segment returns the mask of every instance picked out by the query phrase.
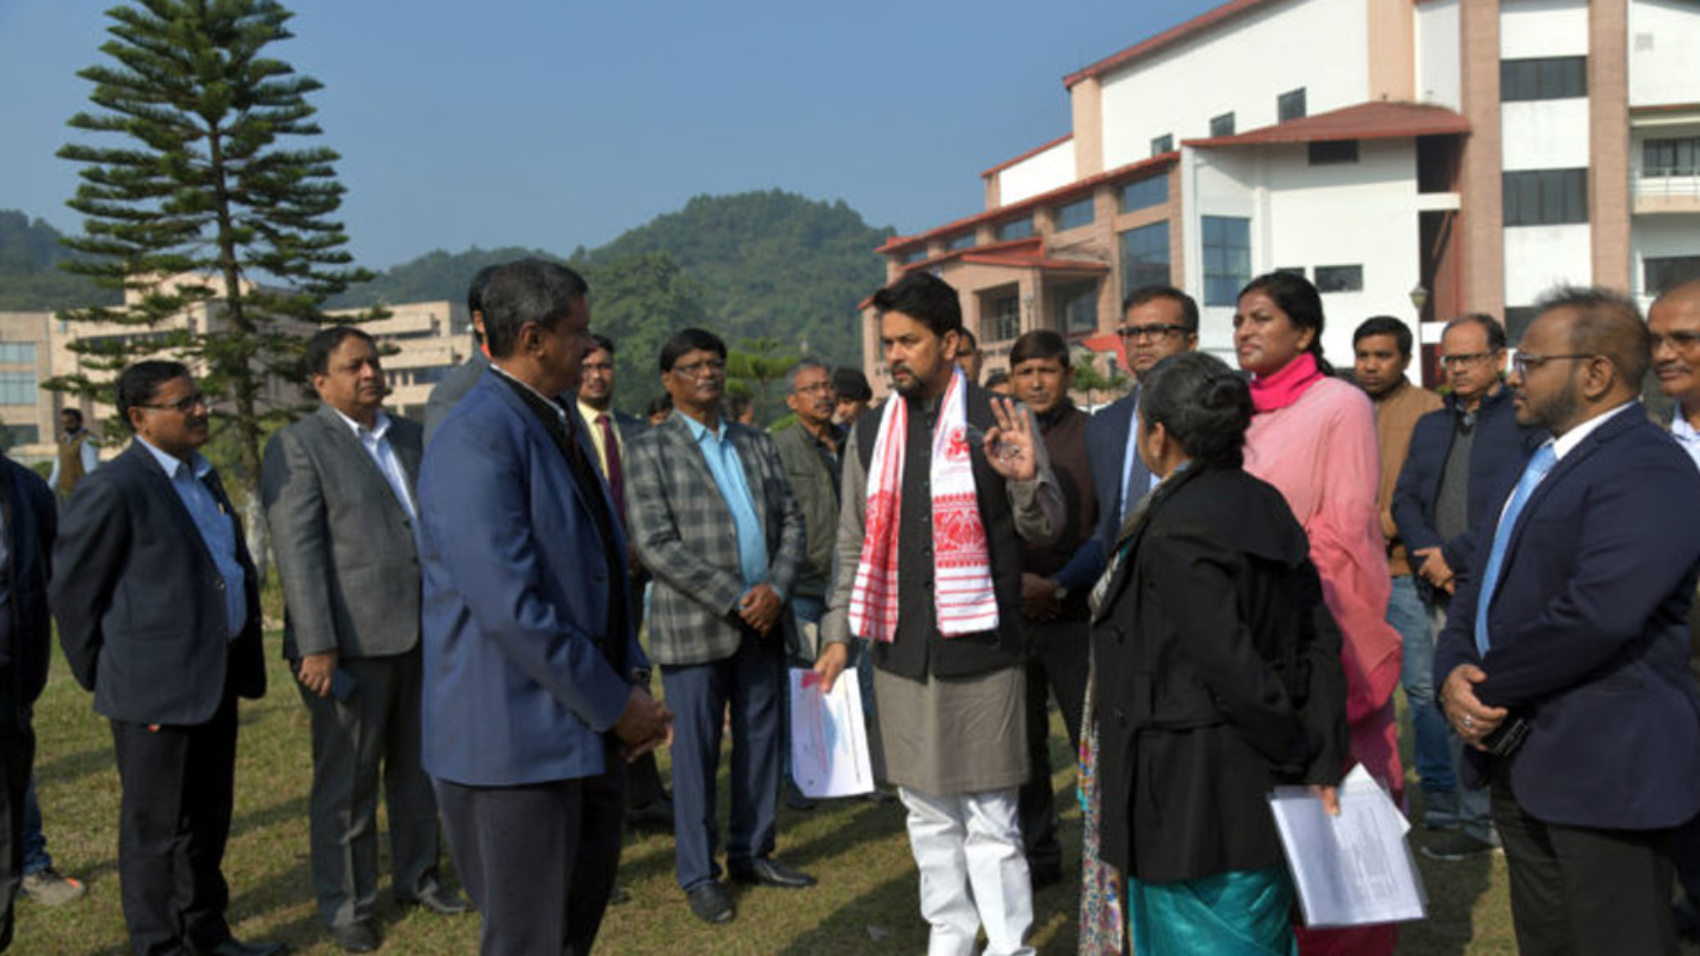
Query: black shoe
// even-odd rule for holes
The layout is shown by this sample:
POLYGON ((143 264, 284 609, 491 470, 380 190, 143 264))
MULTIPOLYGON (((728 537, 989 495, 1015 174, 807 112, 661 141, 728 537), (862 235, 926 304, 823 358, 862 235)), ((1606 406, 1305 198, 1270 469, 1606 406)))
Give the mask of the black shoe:
POLYGON ((628 827, 639 828, 654 828, 671 830, 674 825, 674 806, 671 797, 664 793, 643 806, 636 808, 628 808, 626 812, 626 820, 628 827))
POLYGON ((811 811, 817 807, 817 802, 803 793, 794 781, 786 780, 782 787, 782 793, 785 805, 793 810, 801 812, 811 811))
POLYGON ((231 937, 213 945, 205 946, 186 940, 188 951, 195 956, 278 956, 288 950, 284 943, 273 941, 257 941, 245 943, 231 937))
POLYGON ((341 950, 350 953, 367 953, 377 951, 382 940, 376 930, 368 923, 356 922, 346 925, 332 928, 333 939, 341 950))
POLYGON ((399 901, 403 907, 417 906, 439 916, 453 916, 462 915, 470 911, 471 906, 468 900, 458 892, 440 887, 435 887, 415 897, 399 901))
POLYGON ((698 919, 711 924, 719 924, 731 921, 734 916, 733 906, 725 891, 718 882, 710 881, 698 885, 686 891, 688 901, 691 911, 698 919))
POLYGON ((791 889, 800 889, 810 887, 816 884, 816 878, 768 858, 757 858, 746 864, 730 866, 730 877, 735 881, 791 889))

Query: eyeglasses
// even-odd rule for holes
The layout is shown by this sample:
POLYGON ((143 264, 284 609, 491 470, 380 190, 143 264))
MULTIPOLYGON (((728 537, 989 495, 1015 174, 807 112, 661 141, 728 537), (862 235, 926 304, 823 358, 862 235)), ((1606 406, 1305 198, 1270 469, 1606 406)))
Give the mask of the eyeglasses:
POLYGON ((613 365, 606 363, 593 363, 587 362, 582 364, 581 368, 583 374, 600 373, 611 373, 613 370, 613 365))
POLYGON ((1565 360, 1588 359, 1594 358, 1595 354, 1587 353, 1579 353, 1542 356, 1542 355, 1519 351, 1514 356, 1512 360, 1512 366, 1515 373, 1520 377, 1526 376, 1530 370, 1537 369, 1554 360, 1565 360))
POLYGON ((1495 352, 1477 352, 1443 356, 1440 360, 1442 366, 1448 369, 1460 369, 1478 364, 1492 357, 1495 352))
POLYGON ((675 365, 672 370, 675 373, 692 378, 699 378, 722 373, 726 370, 726 361, 722 359, 706 359, 695 363, 675 365))
POLYGON ((836 392, 835 388, 831 382, 826 381, 798 387, 794 391, 795 394, 806 395, 812 395, 824 392, 836 392))
POLYGON ((175 402, 153 405, 143 405, 138 407, 155 410, 174 410, 183 414, 188 414, 197 407, 207 407, 207 397, 204 393, 196 392, 175 402))
POLYGON ((1666 334, 1651 334, 1650 339, 1651 350, 1656 351, 1667 343, 1679 350, 1687 350, 1700 344, 1700 332, 1682 330, 1680 331, 1673 331, 1666 334))
POLYGON ((1141 326, 1125 326, 1117 330, 1117 334, 1124 340, 1153 339, 1159 339, 1172 334, 1188 333, 1193 331, 1188 327, 1171 324, 1153 324, 1141 326))

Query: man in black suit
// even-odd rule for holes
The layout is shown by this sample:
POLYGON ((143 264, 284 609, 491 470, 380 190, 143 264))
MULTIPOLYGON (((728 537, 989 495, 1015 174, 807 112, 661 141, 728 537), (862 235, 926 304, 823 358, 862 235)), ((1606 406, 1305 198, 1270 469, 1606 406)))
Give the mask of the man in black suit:
POLYGON ((7 948, 13 936, 13 904, 22 882, 24 809, 34 751, 30 709, 47 680, 50 626, 47 596, 50 551, 55 534, 55 497, 45 482, 33 472, 0 455, 0 609, 0 819, 6 824, 0 831, 0 951, 7 948))
POLYGON ((1474 559, 1458 588, 1435 657, 1435 682, 1448 720, 1471 749, 1464 769, 1467 786, 1487 780, 1511 878, 1511 906, 1520 953, 1604 956, 1677 952, 1670 911, 1672 830, 1700 812, 1700 696, 1686 670, 1690 642, 1685 619, 1700 571, 1700 477, 1689 459, 1636 401, 1649 360, 1649 337, 1631 300, 1605 290, 1560 288, 1542 300, 1514 358, 1511 384, 1517 423, 1551 431, 1501 498, 1505 503, 1483 528, 1474 559))
POLYGON ((52 560, 77 571, 53 582, 51 594, 65 656, 78 682, 94 692, 94 708, 111 721, 122 791, 119 833, 121 899, 133 950, 140 956, 270 956, 284 951, 281 943, 243 943, 233 938, 225 918, 230 892, 220 868, 232 817, 238 697, 259 698, 265 690, 257 580, 239 525, 215 469, 197 450, 209 440, 207 400, 185 365, 149 360, 124 369, 117 381, 117 409, 138 439, 122 456, 84 479, 74 494, 52 560))

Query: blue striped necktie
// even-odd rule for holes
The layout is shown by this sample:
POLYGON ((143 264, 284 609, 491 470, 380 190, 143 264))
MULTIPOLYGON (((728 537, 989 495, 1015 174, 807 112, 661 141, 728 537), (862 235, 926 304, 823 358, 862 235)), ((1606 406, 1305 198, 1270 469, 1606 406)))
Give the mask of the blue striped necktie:
POLYGON ((1485 656, 1490 645, 1488 629, 1488 609, 1499 580, 1508 543, 1520 515, 1532 493, 1556 463, 1557 457, 1553 443, 1549 441, 1538 449, 1527 464, 1497 527, 1478 597, 1475 625, 1475 642, 1479 653, 1485 656))

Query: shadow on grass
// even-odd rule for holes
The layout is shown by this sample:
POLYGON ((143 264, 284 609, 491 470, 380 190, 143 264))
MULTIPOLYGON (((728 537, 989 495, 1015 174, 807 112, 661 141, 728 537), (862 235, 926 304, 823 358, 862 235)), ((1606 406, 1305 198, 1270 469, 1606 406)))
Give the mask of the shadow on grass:
POLYGON ((46 760, 37 760, 32 768, 39 787, 53 784, 73 782, 83 777, 115 770, 114 748, 108 743, 107 745, 56 755, 46 760))
POLYGON ((891 878, 843 904, 812 928, 795 937, 783 948, 775 951, 776 956, 835 956, 845 954, 911 953, 924 948, 927 932, 918 911, 917 876, 909 872, 891 878))
MULTIPOLYGON (((1493 878, 1495 854, 1482 854, 1460 861, 1435 861, 1420 852, 1421 845, 1437 837, 1437 833, 1418 826, 1412 829, 1409 841, 1421 874, 1428 904, 1428 917, 1422 921, 1402 924, 1399 929, 1399 953, 1418 953, 1428 956, 1462 956, 1472 951, 1472 941, 1479 942, 1474 921, 1475 911, 1482 898, 1489 894, 1493 878)), ((1423 813, 1421 794, 1419 790, 1411 796, 1413 821, 1421 820, 1423 813)))

